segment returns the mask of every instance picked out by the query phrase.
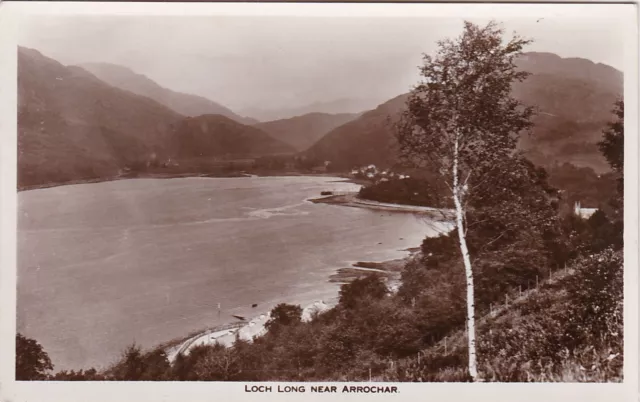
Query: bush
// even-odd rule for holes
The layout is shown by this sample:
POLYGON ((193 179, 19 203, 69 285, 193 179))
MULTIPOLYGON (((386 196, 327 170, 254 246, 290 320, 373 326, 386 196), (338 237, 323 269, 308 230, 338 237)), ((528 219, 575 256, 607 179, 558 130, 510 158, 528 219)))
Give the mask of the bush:
POLYGON ((348 284, 342 285, 339 294, 339 305, 347 309, 353 309, 361 302, 367 300, 377 300, 381 299, 387 295, 388 290, 382 278, 378 275, 373 275, 371 274, 361 278, 356 279, 348 284))
POLYGON ((375 201, 389 203, 437 207, 442 205, 440 193, 443 191, 433 186, 431 182, 425 179, 420 179, 411 177, 403 179, 392 178, 387 181, 380 181, 371 185, 362 187, 359 192, 359 197, 375 201))
POLYGON ((282 303, 272 309, 270 315, 270 319, 266 322, 265 327, 270 331, 276 331, 282 326, 287 326, 296 324, 301 322, 302 312, 302 308, 298 305, 293 305, 282 303))

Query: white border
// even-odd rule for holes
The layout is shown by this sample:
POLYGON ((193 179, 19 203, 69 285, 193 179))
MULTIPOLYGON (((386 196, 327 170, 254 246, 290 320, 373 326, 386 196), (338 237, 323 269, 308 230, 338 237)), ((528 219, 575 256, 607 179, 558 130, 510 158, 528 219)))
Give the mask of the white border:
POLYGON ((575 400, 586 401, 635 401, 638 394, 638 120, 638 48, 637 9, 632 5, 566 4, 342 4, 226 3, 209 4, 197 3, 70 3, 23 2, 0 4, 0 283, 0 401, 122 401, 126 400, 205 401, 220 399, 227 401, 252 400, 333 400, 376 399, 405 400, 409 399, 442 401, 446 400, 529 401, 575 400), (377 17, 448 17, 478 19, 485 18, 501 19, 535 15, 559 18, 600 18, 611 13, 613 7, 625 7, 622 23, 627 25, 625 49, 625 125, 626 129, 625 162, 625 345, 624 384, 432 384, 398 383, 400 394, 293 394, 271 393, 249 394, 244 392, 244 383, 181 383, 177 382, 131 383, 52 383, 27 383, 14 381, 14 353, 16 297, 16 127, 17 86, 16 81, 16 34, 20 17, 28 14, 65 15, 77 14, 96 15, 176 15, 186 16, 203 15, 377 17))

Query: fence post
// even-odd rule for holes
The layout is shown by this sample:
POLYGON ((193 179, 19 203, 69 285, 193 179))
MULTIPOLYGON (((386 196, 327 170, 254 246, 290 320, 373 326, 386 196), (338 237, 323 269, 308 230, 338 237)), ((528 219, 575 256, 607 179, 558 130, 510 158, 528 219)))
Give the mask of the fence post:
POLYGON ((444 339, 445 355, 447 355, 447 339, 446 335, 444 339))
POLYGON ((538 288, 539 284, 539 279, 537 274, 536 276, 536 288, 538 288))
POLYGON ((508 307, 508 294, 505 294, 505 306, 508 307))

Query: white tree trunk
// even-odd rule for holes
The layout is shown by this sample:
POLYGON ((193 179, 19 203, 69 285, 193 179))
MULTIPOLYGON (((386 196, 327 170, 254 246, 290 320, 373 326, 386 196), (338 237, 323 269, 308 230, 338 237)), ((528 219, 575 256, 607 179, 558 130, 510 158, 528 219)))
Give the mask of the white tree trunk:
POLYGON ((468 349, 468 362, 469 374, 474 382, 477 378, 477 372, 475 336, 475 312, 474 294, 473 273, 465 235, 463 218, 464 212, 461 199, 463 195, 461 191, 462 186, 459 179, 458 164, 458 150, 459 144, 457 135, 454 146, 453 175, 453 199, 455 204, 456 214, 456 223, 459 239, 460 248, 465 268, 466 277, 467 299, 467 327, 468 349))

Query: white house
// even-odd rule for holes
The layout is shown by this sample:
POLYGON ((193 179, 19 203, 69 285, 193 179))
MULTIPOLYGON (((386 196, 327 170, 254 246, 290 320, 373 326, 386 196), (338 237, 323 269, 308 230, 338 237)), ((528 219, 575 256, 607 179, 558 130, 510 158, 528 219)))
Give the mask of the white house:
POLYGON ((584 219, 587 219, 597 211, 597 208, 582 208, 580 204, 580 202, 576 202, 574 206, 574 214, 584 219))

